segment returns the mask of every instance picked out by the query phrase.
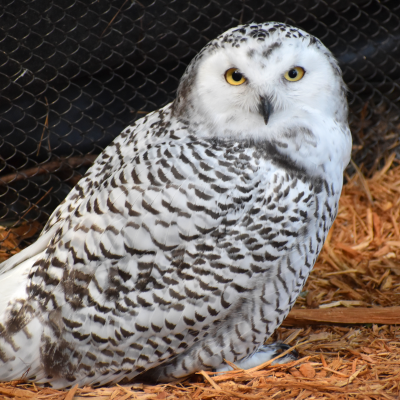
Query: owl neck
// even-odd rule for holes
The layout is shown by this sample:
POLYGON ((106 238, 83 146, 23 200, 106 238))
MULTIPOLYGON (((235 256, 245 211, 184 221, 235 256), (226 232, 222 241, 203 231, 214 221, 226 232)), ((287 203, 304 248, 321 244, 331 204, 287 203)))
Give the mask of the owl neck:
POLYGON ((281 160, 286 159, 294 165, 303 170, 309 175, 320 176, 330 179, 334 179, 341 182, 344 170, 350 161, 351 145, 352 144, 350 131, 346 124, 340 124, 331 119, 326 121, 314 122, 312 129, 308 123, 290 126, 284 129, 279 129, 271 134, 271 153, 275 152, 277 157, 279 156, 281 160))

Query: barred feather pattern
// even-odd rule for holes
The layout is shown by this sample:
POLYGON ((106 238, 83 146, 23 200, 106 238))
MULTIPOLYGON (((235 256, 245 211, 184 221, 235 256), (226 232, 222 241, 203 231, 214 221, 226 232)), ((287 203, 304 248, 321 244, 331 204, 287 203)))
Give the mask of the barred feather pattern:
MULTIPOLYGON (((74 385, 99 385, 136 377, 158 381, 170 381, 201 369, 211 369, 220 366, 224 359, 234 362, 251 356, 282 322, 292 307, 314 264, 336 215, 342 184, 343 165, 339 163, 340 150, 333 149, 327 163, 312 172, 297 158, 304 146, 318 155, 318 133, 307 125, 290 126, 279 139, 246 137, 235 138, 233 134, 198 134, 207 130, 192 113, 195 108, 182 109, 183 99, 191 105, 187 80, 181 84, 177 100, 126 128, 98 158, 93 166, 54 212, 37 243, 1 266, 0 282, 10 282, 18 287, 0 318, 0 380, 17 379, 22 376, 59 388, 74 385), (289 152, 291 144, 301 137, 301 143, 293 157, 289 152), (16 275, 27 280, 24 284, 16 284, 16 275)), ((351 146, 347 123, 335 123, 328 136, 346 137, 346 152, 351 146)))
POLYGON ((201 140, 186 134, 185 126, 171 131, 166 122, 171 112, 169 107, 143 119, 137 129, 128 129, 100 156, 95 165, 74 189, 49 222, 44 232, 58 227, 49 246, 35 263, 28 289, 29 299, 18 319, 33 308, 39 310, 44 323, 40 349, 45 374, 41 379, 63 385, 114 382, 161 365, 150 373, 158 380, 167 380, 186 375, 196 370, 213 368, 221 364, 224 358, 233 362, 250 354, 271 335, 290 310, 314 263, 337 211, 337 203, 341 188, 336 188, 321 179, 308 177, 299 170, 284 170, 259 147, 233 141, 201 140), (155 146, 152 135, 145 134, 138 152, 139 140, 133 132, 147 132, 150 127, 160 135, 155 146), (148 141, 154 145, 147 150, 148 141))

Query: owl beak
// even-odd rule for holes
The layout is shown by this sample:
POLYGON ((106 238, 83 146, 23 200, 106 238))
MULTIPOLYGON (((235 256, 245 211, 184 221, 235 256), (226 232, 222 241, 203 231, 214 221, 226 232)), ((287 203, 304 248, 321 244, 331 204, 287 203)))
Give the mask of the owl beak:
POLYGON ((259 110, 260 113, 263 117, 266 125, 267 125, 269 120, 270 115, 272 112, 273 111, 271 103, 268 99, 264 97, 260 97, 261 103, 260 101, 259 110))

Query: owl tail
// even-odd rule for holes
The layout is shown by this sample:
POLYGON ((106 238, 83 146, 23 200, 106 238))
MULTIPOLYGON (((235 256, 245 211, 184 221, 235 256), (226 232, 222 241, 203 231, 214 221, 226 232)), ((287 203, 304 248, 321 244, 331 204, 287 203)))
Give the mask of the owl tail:
POLYGON ((0 265, 0 382, 35 376, 35 371, 40 371, 40 344, 43 327, 37 315, 36 305, 28 300, 28 291, 29 275, 35 262, 42 256, 54 233, 53 229, 43 235, 33 244, 0 265))

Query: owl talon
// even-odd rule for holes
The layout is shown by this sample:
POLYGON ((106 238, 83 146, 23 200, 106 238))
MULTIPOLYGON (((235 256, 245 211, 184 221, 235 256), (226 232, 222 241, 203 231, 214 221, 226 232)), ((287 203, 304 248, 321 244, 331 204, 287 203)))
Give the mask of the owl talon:
MULTIPOLYGON (((242 369, 247 369, 255 367, 264 363, 278 356, 290 348, 290 346, 281 342, 275 342, 275 343, 260 346, 256 352, 252 355, 235 363, 236 366, 242 369)), ((294 349, 287 354, 273 361, 272 365, 284 364, 290 362, 297 360, 299 357, 298 351, 294 349)), ((221 364, 221 366, 213 371, 216 371, 214 372, 229 371, 233 370, 233 368, 226 364, 221 364)))

